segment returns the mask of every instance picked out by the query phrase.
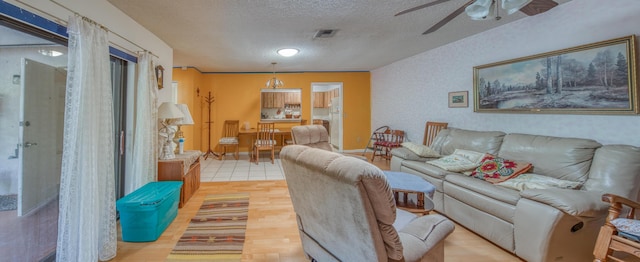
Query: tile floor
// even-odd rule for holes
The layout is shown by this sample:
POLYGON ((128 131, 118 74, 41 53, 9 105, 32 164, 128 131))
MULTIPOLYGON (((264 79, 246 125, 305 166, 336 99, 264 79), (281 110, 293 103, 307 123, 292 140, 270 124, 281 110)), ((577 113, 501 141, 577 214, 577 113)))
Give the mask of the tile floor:
POLYGON ((259 164, 257 166, 255 163, 249 162, 249 155, 245 154, 241 154, 238 161, 231 155, 226 155, 221 161, 214 157, 210 157, 206 160, 202 159, 201 166, 201 182, 230 181, 268 180, 284 180, 280 159, 276 155, 275 164, 271 163, 270 158, 266 155, 261 155, 259 164))

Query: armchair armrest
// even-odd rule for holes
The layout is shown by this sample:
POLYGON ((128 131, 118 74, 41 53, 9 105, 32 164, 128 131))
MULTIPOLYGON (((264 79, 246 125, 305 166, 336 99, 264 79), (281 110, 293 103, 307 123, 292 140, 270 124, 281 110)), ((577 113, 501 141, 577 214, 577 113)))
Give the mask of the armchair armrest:
POLYGON ((621 196, 612 194, 603 194, 602 197, 602 201, 609 203, 609 213, 605 222, 609 223, 610 221, 620 217, 623 207, 628 207, 629 209, 627 213, 624 217, 630 219, 635 219, 635 210, 640 208, 640 203, 631 200, 621 196))
POLYGON ((406 148, 402 147, 397 147, 399 148, 396 148, 391 151, 391 155, 400 158, 407 160, 420 161, 426 161, 434 158, 425 158, 418 155, 412 151, 406 148))
POLYGON ((535 189, 525 190, 520 193, 521 197, 549 205, 573 216, 594 218, 606 215, 608 205, 600 200, 601 194, 600 192, 565 189, 554 188, 552 189, 535 189))
POLYGON ((431 251, 431 249, 438 245, 454 230, 455 226, 452 221, 441 215, 436 214, 432 215, 428 215, 416 218, 404 227, 398 231, 399 236, 403 247, 403 253, 405 261, 420 261, 423 256, 431 251))

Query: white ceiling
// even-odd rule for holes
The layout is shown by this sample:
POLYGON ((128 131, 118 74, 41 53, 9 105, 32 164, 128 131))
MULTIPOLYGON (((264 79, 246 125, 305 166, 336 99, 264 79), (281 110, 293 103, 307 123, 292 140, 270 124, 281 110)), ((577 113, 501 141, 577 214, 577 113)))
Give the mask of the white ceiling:
MULTIPOLYGON (((280 72, 287 71, 368 71, 449 43, 525 17, 520 11, 510 16, 503 12, 501 20, 473 21, 463 13, 436 32, 426 35, 421 33, 470 0, 453 0, 396 17, 393 14, 434 0, 383 1, 379 0, 191 0, 187 1, 165 0, 107 0, 166 42, 174 50, 174 66, 193 66, 204 72, 271 72, 271 62, 277 62, 276 70, 280 72), (276 54, 276 50, 287 47, 300 49, 300 53, 295 57, 285 58, 276 54), (338 29, 334 38, 321 39, 313 37, 318 29, 338 29)), ((554 0, 561 4, 571 0, 554 0)))

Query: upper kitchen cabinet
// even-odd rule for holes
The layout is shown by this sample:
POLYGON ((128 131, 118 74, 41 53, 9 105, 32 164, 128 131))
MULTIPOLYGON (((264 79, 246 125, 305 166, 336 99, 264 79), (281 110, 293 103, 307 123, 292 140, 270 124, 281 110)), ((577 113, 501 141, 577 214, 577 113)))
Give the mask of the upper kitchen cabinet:
POLYGON ((339 89, 334 89, 332 90, 320 92, 314 92, 313 95, 313 107, 316 108, 329 108, 330 106, 331 99, 339 96, 339 89))
POLYGON ((301 89, 261 89, 261 121, 270 121, 293 122, 300 121, 301 115, 301 89))

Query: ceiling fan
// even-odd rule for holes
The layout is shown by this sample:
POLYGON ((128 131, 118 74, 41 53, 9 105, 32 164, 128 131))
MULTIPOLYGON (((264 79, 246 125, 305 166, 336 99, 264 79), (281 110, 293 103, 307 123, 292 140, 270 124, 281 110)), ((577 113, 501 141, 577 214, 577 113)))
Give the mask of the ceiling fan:
MULTIPOLYGON (((498 2, 500 2, 502 9, 506 10, 509 15, 518 11, 518 10, 530 16, 536 15, 548 11, 559 4, 552 0, 471 0, 454 11, 424 32, 423 35, 425 35, 436 31, 462 13, 465 12, 474 20, 483 20, 493 18, 500 20, 498 2)), ((451 0, 437 0, 432 2, 431 2, 408 9, 394 15, 397 16, 446 2, 451 0)))

